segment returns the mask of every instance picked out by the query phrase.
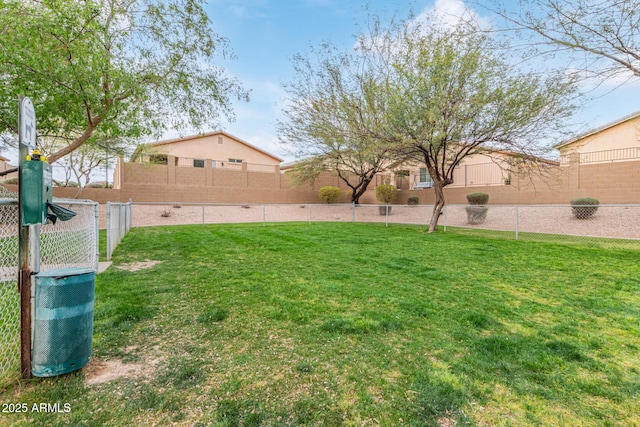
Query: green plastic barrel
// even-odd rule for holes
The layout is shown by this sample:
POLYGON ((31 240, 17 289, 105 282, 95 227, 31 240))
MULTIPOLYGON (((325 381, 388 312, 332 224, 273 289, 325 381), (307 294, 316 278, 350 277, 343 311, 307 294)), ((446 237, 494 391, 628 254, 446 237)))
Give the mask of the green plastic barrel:
POLYGON ((32 375, 39 377, 48 377, 64 374, 80 369, 88 363, 91 357, 93 328, 95 284, 95 270, 87 268, 66 268, 41 272, 35 275, 35 308, 32 359, 32 375))

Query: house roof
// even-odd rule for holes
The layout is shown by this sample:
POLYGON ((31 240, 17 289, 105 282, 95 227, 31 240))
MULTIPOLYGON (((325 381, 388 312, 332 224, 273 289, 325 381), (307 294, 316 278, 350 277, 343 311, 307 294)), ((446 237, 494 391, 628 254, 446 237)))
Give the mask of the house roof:
MULTIPOLYGON (((148 147, 156 147, 190 140, 219 135, 223 135, 240 143, 252 149, 262 153, 280 162, 284 160, 260 148, 224 131, 219 130, 206 133, 182 137, 145 144, 144 145, 148 147)), ((131 158, 136 158, 141 148, 136 148, 131 158)))
POLYGON ((575 136, 571 138, 561 142, 555 145, 554 148, 559 149, 563 147, 571 144, 588 137, 631 120, 640 117, 640 110, 633 113, 611 122, 599 127, 597 127, 588 131, 575 136))

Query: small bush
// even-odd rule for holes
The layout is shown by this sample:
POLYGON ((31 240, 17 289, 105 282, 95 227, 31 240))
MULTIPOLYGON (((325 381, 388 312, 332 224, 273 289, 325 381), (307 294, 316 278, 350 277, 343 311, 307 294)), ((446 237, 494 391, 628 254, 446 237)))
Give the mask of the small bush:
POLYGON ((479 224, 484 222, 486 218, 488 210, 487 206, 472 205, 465 207, 467 213, 468 223, 471 224, 479 224))
POLYGON ((409 206, 419 205, 419 197, 417 196, 409 196, 407 202, 409 206))
POLYGON ((471 193, 466 196, 469 204, 474 205, 485 205, 488 203, 489 195, 486 193, 477 192, 475 193, 471 193))
POLYGON ((106 182, 102 181, 104 182, 94 182, 90 183, 85 186, 87 188, 107 188, 107 186, 106 182))
POLYGON ((174 208, 179 209, 177 208, 181 208, 181 205, 179 204, 174 204, 173 207, 174 208))
POLYGON ((387 204, 394 200, 397 194, 397 189, 394 185, 388 184, 384 184, 376 187, 376 198, 379 202, 387 204))
POLYGON ((170 216, 172 215, 171 211, 167 210, 165 210, 161 212, 160 216, 164 218, 172 217, 170 216))
POLYGON ((10 178, 2 181, 2 184, 18 184, 19 182, 19 181, 18 177, 13 177, 15 178, 10 178))
POLYGON ((340 188, 332 186, 324 186, 319 189, 319 197, 324 200, 329 204, 335 203, 340 196, 341 192, 340 188))
POLYGON ((572 210, 573 215, 578 219, 586 219, 591 217, 597 212, 599 204, 599 200, 592 198, 578 198, 571 200, 572 210))

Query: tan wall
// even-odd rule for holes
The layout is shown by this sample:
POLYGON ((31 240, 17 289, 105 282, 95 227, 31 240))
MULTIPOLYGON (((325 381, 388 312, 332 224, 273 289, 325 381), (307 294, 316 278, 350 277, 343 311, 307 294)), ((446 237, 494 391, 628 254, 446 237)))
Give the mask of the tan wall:
MULTIPOLYGON (((324 175, 312 185, 292 186, 288 174, 255 172, 246 170, 233 171, 204 168, 183 168, 164 165, 143 165, 126 163, 123 168, 121 189, 83 189, 77 198, 94 200, 100 203, 113 202, 125 202, 130 199, 137 202, 191 202, 239 204, 244 203, 322 203, 317 194, 320 187, 327 185, 337 186, 344 190, 339 202, 348 204, 350 191, 336 176, 324 175)), ((490 204, 567 204, 572 199, 578 197, 594 197, 604 204, 618 203, 623 204, 640 203, 640 160, 602 164, 575 164, 565 167, 552 167, 542 176, 513 176, 511 185, 476 186, 470 187, 446 187, 445 192, 446 202, 453 204, 466 204, 466 194, 481 191, 490 194, 490 204)), ((401 190, 395 203, 405 204, 409 196, 418 196, 421 204, 433 204, 435 199, 433 189, 401 190)), ((78 192, 78 188, 54 188, 54 197, 74 198, 78 192)), ((361 199, 361 203, 375 204, 375 180, 361 199)), ((17 186, 6 186, 11 191, 17 191, 17 186)))
MULTIPOLYGON (((64 187, 53 187, 53 193, 54 197, 60 198, 93 200, 101 204, 108 202, 116 202, 125 201, 128 199, 121 199, 120 190, 115 189, 85 188, 79 192, 80 188, 64 187)), ((17 193, 18 191, 18 185, 2 185, 9 191, 17 193)))

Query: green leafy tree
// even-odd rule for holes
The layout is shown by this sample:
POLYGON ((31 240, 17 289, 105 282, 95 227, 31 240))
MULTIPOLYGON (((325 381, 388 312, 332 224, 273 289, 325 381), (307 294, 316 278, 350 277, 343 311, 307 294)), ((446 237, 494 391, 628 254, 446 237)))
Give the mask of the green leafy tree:
POLYGON ((227 55, 227 41, 214 33, 199 0, 65 0, 47 1, 25 0, 2 0, 0 6, 0 133, 17 134, 17 96, 28 96, 34 101, 39 136, 67 142, 47 157, 53 162, 72 152, 98 133, 101 141, 158 134, 167 129, 202 128, 216 126, 222 116, 233 120, 231 104, 233 98, 248 100, 248 94, 235 79, 226 76, 223 69, 215 64, 216 57, 227 55))
POLYGON ((355 49, 346 53, 339 52, 335 47, 325 44, 312 51, 317 56, 309 57, 298 55, 294 58, 295 78, 285 86, 291 100, 284 112, 288 119, 279 123, 280 138, 300 160, 291 173, 294 183, 313 182, 321 174, 328 171, 337 175, 351 190, 351 201, 357 204, 376 174, 398 156, 383 133, 386 105, 379 85, 383 81, 372 62, 377 60, 373 52, 355 49))
POLYGON ((535 155, 549 148, 541 143, 561 130, 564 122, 574 112, 575 83, 561 73, 544 76, 519 71, 513 67, 501 46, 473 23, 463 22, 453 26, 434 25, 427 17, 423 23, 415 21, 389 27, 375 26, 373 34, 369 36, 371 46, 382 54, 381 62, 394 70, 385 86, 386 94, 382 95, 388 103, 387 117, 388 133, 406 153, 416 155, 423 161, 433 181, 435 203, 429 226, 430 233, 435 230, 445 202, 444 188, 454 182, 454 170, 468 156, 506 151, 519 153, 522 160, 535 159, 535 155))

